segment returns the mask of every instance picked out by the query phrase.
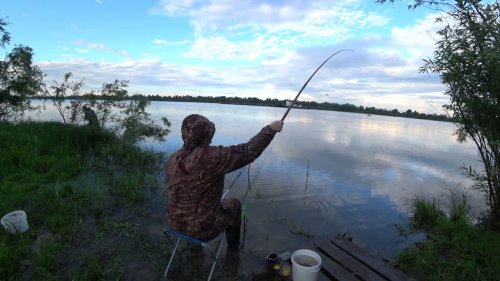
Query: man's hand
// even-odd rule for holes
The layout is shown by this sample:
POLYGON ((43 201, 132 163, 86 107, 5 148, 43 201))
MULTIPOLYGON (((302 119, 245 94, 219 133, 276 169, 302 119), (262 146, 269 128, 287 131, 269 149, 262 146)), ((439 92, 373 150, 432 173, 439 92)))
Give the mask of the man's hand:
POLYGON ((276 121, 275 121, 268 125, 274 130, 274 131, 279 132, 282 130, 284 123, 282 121, 278 120, 276 121))

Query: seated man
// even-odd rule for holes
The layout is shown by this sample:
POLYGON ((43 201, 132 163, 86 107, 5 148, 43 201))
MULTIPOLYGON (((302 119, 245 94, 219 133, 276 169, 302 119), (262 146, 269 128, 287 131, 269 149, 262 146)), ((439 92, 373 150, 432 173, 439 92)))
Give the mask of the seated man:
POLYGON ((97 127, 99 126, 98 123, 97 115, 96 115, 95 111, 90 108, 86 106, 83 106, 84 119, 88 121, 88 125, 97 127))
POLYGON ((210 240, 218 236, 222 231, 226 231, 226 237, 229 249, 237 249, 239 245, 241 217, 241 202, 235 198, 221 200, 223 192, 225 175, 252 162, 262 153, 272 140, 276 132, 280 132, 283 126, 283 121, 276 121, 265 127, 246 143, 230 146, 209 146, 215 132, 215 125, 204 116, 194 114, 186 117, 183 121, 181 129, 183 142, 183 147, 169 157, 166 163, 166 175, 169 189, 168 210, 168 220, 171 227, 178 231, 202 240, 210 240))

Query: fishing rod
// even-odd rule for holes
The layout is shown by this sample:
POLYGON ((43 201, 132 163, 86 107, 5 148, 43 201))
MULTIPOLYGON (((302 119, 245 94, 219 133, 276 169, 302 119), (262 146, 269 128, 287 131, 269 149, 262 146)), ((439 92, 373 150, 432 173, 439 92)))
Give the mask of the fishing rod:
MULTIPOLYGON (((282 123, 284 121, 293 106, 303 91, 310 81, 319 70, 325 64, 333 57, 339 53, 346 51, 351 51, 352 53, 352 50, 348 49, 344 49, 336 52, 329 56, 312 74, 304 84, 298 93, 295 98, 289 106, 285 113, 281 119, 282 123)), ((246 235, 246 231, 247 213, 246 206, 244 205, 244 201, 251 187, 251 186, 250 182, 247 190, 241 202, 242 206, 242 216, 244 228, 243 235, 243 242, 241 247, 244 248, 245 239, 246 235)), ((259 169, 259 171, 262 166, 262 164, 259 169)), ((249 166, 248 170, 249 168, 250 170, 250 164, 249 166)), ((306 187, 307 189, 307 184, 306 187)))
MULTIPOLYGON (((333 57, 339 53, 346 51, 351 51, 352 53, 352 50, 348 49, 344 49, 336 52, 329 56, 312 74, 304 84, 298 93, 295 98, 289 106, 287 110, 281 119, 282 123, 284 121, 294 104, 296 102, 300 95, 311 80, 314 76, 321 68, 324 65, 333 57)), ((243 197, 242 201, 242 205, 251 187, 250 181, 246 192, 243 197)), ((262 169, 262 163, 260 167, 259 168, 259 172, 261 167, 262 169)), ((226 194, 229 190, 228 189, 224 195, 226 195, 226 194)), ((250 163, 249 165, 249 170, 250 168, 250 163)), ((255 177, 254 180, 255 182, 255 177)))
POLYGON ((347 51, 351 51, 352 53, 352 50, 348 49, 344 49, 336 52, 331 55, 316 69, 304 84, 298 93, 295 98, 289 106, 287 110, 281 119, 282 123, 284 121, 291 109, 303 91, 310 81, 323 65, 336 55, 341 52, 347 51))

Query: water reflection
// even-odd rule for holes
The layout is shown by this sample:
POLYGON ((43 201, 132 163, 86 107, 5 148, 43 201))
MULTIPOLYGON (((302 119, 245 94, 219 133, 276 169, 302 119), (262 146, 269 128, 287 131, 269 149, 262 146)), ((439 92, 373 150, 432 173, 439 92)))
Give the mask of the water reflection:
MULTIPOLYGON (((345 232, 354 237, 354 241, 374 254, 391 255, 403 247, 394 224, 405 221, 406 212, 413 197, 417 194, 439 196, 446 190, 469 185, 468 180, 462 175, 459 167, 463 164, 475 166, 479 165, 473 144, 458 144, 453 135, 455 128, 453 124, 441 122, 347 113, 294 109, 288 116, 283 129, 260 158, 251 165, 248 178, 247 166, 226 176, 226 187, 236 180, 230 196, 242 199, 247 192, 248 181, 254 183, 243 201, 248 211, 248 219, 245 247, 240 260, 242 270, 254 268, 257 260, 262 260, 270 250, 278 252, 309 246, 312 241, 303 235, 291 233, 298 228, 318 239, 345 232)), ((198 113, 206 116, 216 124, 216 131, 213 141, 213 145, 227 145, 245 142, 271 121, 280 119, 286 109, 231 105, 163 102, 153 102, 150 110, 155 120, 165 115, 172 123, 172 132, 164 143, 147 142, 142 144, 171 153, 181 146, 180 126, 184 117, 192 113, 198 113)), ((475 208, 483 208, 483 200, 480 195, 471 193, 475 208)))

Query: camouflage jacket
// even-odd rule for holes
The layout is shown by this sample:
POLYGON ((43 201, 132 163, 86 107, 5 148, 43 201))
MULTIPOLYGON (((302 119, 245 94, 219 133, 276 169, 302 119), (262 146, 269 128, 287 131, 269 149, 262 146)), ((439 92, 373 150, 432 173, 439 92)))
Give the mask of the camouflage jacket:
POLYGON ((212 223, 214 223, 221 207, 220 203, 224 187, 224 178, 226 174, 242 167, 254 161, 265 149, 270 144, 276 132, 268 125, 246 143, 230 146, 210 146, 211 140, 215 132, 215 125, 204 117, 196 114, 186 117, 182 125, 182 134, 184 146, 168 158, 165 169, 169 191, 168 208, 167 213, 169 224, 174 229, 195 237, 203 237, 205 232, 209 232, 212 223))

